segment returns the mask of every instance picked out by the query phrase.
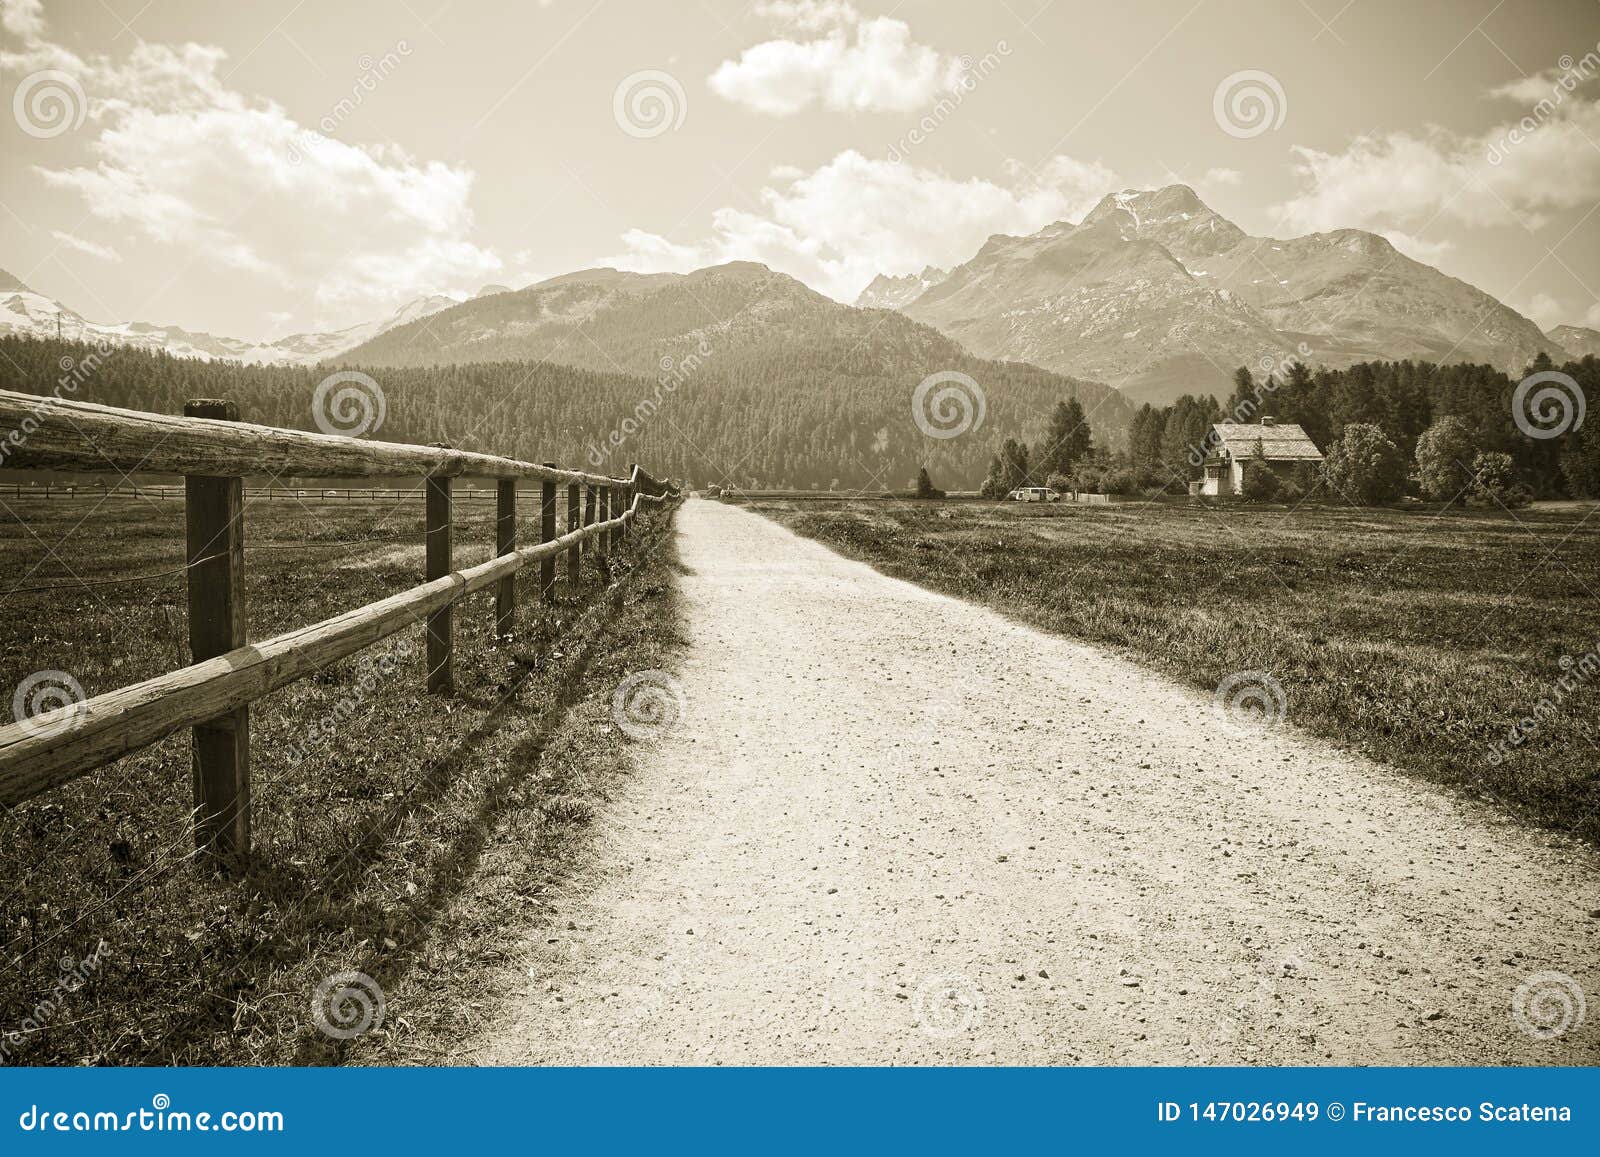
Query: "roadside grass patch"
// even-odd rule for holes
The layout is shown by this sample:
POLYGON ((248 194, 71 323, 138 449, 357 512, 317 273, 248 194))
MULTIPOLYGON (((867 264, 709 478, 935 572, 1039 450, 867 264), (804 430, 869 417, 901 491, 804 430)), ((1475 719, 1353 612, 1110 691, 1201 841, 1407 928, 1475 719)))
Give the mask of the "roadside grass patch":
POLYGON ((1209 692, 1233 671, 1269 671, 1285 686, 1291 722, 1430 780, 1495 800, 1537 823, 1600 842, 1600 680, 1582 680, 1524 741, 1496 761, 1495 748, 1585 656, 1600 650, 1600 519, 1588 508, 1456 512, 1306 508, 1294 511, 1150 504, 1108 506, 762 500, 749 507, 895 576, 992 607, 1039 628, 1119 649, 1146 664, 1209 692))

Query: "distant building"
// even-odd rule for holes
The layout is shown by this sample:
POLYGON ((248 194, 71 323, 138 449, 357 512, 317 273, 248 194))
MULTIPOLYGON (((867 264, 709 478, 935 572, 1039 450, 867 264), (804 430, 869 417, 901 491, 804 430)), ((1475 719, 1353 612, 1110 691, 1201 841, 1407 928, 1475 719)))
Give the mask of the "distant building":
POLYGON ((1259 445, 1266 466, 1286 481, 1299 463, 1320 464, 1325 458, 1299 424, 1279 424, 1270 416, 1263 416, 1259 424, 1225 422, 1214 425, 1208 435, 1203 479, 1199 484, 1199 494, 1211 496, 1230 496, 1240 494, 1243 484, 1245 467, 1253 460, 1257 460, 1256 450, 1259 445))

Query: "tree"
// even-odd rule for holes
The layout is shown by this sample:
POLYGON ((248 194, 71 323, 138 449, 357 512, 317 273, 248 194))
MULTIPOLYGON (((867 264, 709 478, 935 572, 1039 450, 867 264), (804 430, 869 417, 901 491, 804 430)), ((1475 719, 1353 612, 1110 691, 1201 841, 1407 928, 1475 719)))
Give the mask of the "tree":
POLYGON ((996 499, 1004 497, 1007 492, 1005 485, 1005 469, 1000 456, 995 454, 991 459, 985 479, 980 488, 980 493, 984 498, 996 499))
POLYGON ((1031 476, 1028 446, 1019 440, 1007 438, 1002 445, 1001 458, 1005 473, 1006 484, 1004 488, 1007 492, 1030 484, 1031 476))
POLYGON ((1223 407, 1226 420, 1243 423, 1250 423, 1261 409, 1261 392, 1256 385, 1248 366, 1241 366, 1235 371, 1233 393, 1223 407))
POLYGON ((1569 493, 1575 497, 1600 497, 1600 425, 1583 428, 1570 442, 1561 459, 1561 470, 1566 481, 1569 493))
POLYGON ((916 481, 916 494, 918 498, 933 499, 945 498, 945 491, 934 487, 926 467, 919 469, 916 481))
POLYGON ((985 498, 1003 498, 1013 490, 1028 485, 1030 476, 1027 446, 1015 439, 1006 438, 999 453, 991 459, 987 476, 980 491, 985 498))
POLYGON ((1403 494, 1405 485, 1405 462, 1395 444, 1376 426, 1366 423, 1349 423, 1344 428, 1341 438, 1330 446, 1323 467, 1323 478, 1335 496, 1356 505, 1374 505, 1395 500, 1403 494))
POLYGON ((1476 450, 1471 429, 1459 417, 1445 416, 1434 422, 1417 440, 1416 457, 1419 485, 1424 496, 1441 501, 1452 501, 1464 493, 1472 480, 1471 463, 1476 450))
POLYGON ((1034 475, 1041 477, 1054 473, 1065 473, 1090 452, 1092 444, 1091 431, 1081 404, 1076 398, 1056 403, 1048 424, 1044 440, 1034 456, 1034 475))
POLYGON ((1161 466, 1161 443, 1168 412, 1167 408, 1156 409, 1146 402, 1135 415, 1129 428, 1129 447, 1130 461, 1142 484, 1163 484, 1171 480, 1161 466))
POLYGON ((1251 502, 1269 502, 1277 497, 1281 488, 1280 480, 1267 461, 1262 443, 1258 437, 1255 442, 1250 456, 1242 467, 1241 497, 1251 502))
POLYGON ((1470 501, 1477 505, 1503 507, 1508 509, 1526 506, 1532 499, 1531 489, 1517 480, 1515 467, 1511 455, 1500 452, 1480 452, 1474 457, 1471 467, 1473 476, 1470 501))

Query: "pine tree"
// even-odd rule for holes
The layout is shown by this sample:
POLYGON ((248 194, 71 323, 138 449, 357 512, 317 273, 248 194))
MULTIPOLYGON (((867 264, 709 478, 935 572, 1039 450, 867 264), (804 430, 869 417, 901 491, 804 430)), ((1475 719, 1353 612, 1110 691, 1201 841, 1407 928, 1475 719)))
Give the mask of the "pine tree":
POLYGON ((1067 474, 1074 465, 1088 455, 1092 446, 1092 434, 1082 407, 1076 397, 1056 404, 1047 427, 1044 440, 1034 456, 1034 475, 1041 478, 1057 473, 1067 474))

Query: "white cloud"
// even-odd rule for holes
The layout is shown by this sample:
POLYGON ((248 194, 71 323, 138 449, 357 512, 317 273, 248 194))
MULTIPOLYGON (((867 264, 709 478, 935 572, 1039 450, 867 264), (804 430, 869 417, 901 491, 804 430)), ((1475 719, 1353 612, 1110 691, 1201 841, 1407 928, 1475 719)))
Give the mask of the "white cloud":
POLYGON ((725 60, 708 79, 711 89, 725 98, 770 115, 789 116, 817 103, 836 111, 909 111, 925 106, 940 92, 954 87, 963 72, 959 59, 913 41, 907 23, 887 17, 866 19, 848 3, 805 1, 761 4, 757 9, 800 31, 823 34, 807 41, 778 37, 743 50, 738 60, 725 60))
POLYGON ((1596 302, 1585 313, 1583 317, 1582 323, 1585 327, 1600 329, 1600 302, 1596 302))
POLYGON ((123 259, 114 248, 81 238, 73 234, 53 229, 50 234, 59 244, 75 251, 110 262, 119 262, 123 259))
POLYGON ((710 236, 686 245, 637 229, 624 234, 625 251, 603 263, 640 271, 683 271, 732 260, 758 260, 838 300, 851 301, 878 272, 893 275, 915 272, 930 264, 946 267, 968 261, 988 237, 996 233, 1027 234, 1063 218, 1078 218, 1106 193, 1121 186, 1117 176, 1103 165, 1059 156, 1033 171, 1009 164, 1006 185, 978 178, 961 180, 907 164, 867 158, 854 150, 843 152, 810 173, 762 191, 760 213, 725 207, 714 212, 710 236))
POLYGON ((1546 293, 1541 292, 1534 295, 1518 310, 1525 316, 1536 322, 1543 331, 1563 323, 1568 313, 1555 298, 1546 293))
POLYGON ((1453 242, 1447 240, 1431 241, 1394 229, 1383 230, 1381 234, 1403 254, 1426 264, 1437 265, 1441 259, 1455 247, 1453 242))
POLYGON ((845 0, 760 0, 752 7, 756 14, 770 18, 776 22, 808 31, 815 31, 858 23, 861 18, 859 11, 845 0))
POLYGON ((1241 185, 1243 181, 1243 174, 1238 170, 1222 167, 1214 167, 1207 170, 1200 180, 1200 184, 1207 186, 1222 187, 1233 187, 1241 185))
POLYGON ((0 0, 0 26, 26 44, 38 41, 44 35, 45 25, 42 8, 42 0, 0 0))
POLYGON ((1425 224, 1438 216, 1472 226, 1524 225, 1537 229, 1554 212, 1586 206, 1600 198, 1600 152, 1592 144, 1600 135, 1600 103, 1565 89, 1551 73, 1503 85, 1492 94, 1524 103, 1523 116, 1476 135, 1462 135, 1435 128, 1418 135, 1402 132, 1357 137, 1342 152, 1325 152, 1302 146, 1292 148, 1305 190, 1277 208, 1284 227, 1309 230, 1355 227, 1385 228, 1425 224))
POLYGON ((502 269, 500 258, 472 241, 471 170, 435 161, 423 162, 392 146, 357 146, 305 128, 273 102, 254 100, 228 88, 218 74, 226 54, 215 46, 138 43, 120 63, 103 56, 84 58, 44 39, 43 22, 25 0, 9 0, 0 17, 8 28, 24 28, 22 51, 0 53, 0 70, 19 72, 44 66, 61 69, 76 78, 87 97, 92 164, 34 169, 53 188, 78 194, 93 215, 169 246, 181 257, 253 275, 282 290, 297 308, 313 307, 301 320, 306 325, 335 326, 369 320, 422 293, 472 290, 502 269))

